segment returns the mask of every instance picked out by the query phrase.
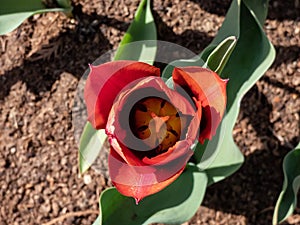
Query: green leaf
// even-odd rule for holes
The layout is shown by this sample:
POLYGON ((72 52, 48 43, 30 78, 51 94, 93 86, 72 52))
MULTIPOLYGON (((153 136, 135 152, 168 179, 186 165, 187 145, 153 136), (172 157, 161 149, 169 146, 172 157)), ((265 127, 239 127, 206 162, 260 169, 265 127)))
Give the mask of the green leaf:
MULTIPOLYGON (((253 15, 252 9, 247 7, 242 1, 234 0, 232 4, 220 31, 212 43, 213 44, 221 40, 225 37, 234 34, 238 37, 238 41, 232 53, 221 74, 222 78, 229 78, 227 89, 227 112, 224 116, 222 123, 218 131, 218 135, 214 136, 212 141, 209 142, 205 149, 211 157, 203 161, 201 157, 197 159, 199 168, 204 169, 208 176, 209 184, 219 181, 230 175, 238 169, 243 162, 243 156, 233 140, 232 131, 239 112, 240 101, 245 94, 265 72, 273 62, 275 57, 275 52, 272 45, 264 33, 261 25, 253 15), (232 24, 238 25, 238 28, 232 26, 232 24), (212 150, 214 154, 210 153, 212 150)), ((204 148, 199 143, 195 151, 204 151, 204 148)))
POLYGON ((100 212, 103 218, 102 221, 102 225, 113 225, 117 224, 128 225, 145 225, 158 222, 172 224, 180 224, 188 220, 193 216, 203 200, 206 188, 207 178, 204 173, 194 171, 192 167, 188 167, 178 179, 162 191, 153 195, 147 197, 140 202, 139 205, 136 205, 134 199, 122 195, 114 188, 108 189, 101 193, 100 202, 100 212))
POLYGON ((134 20, 131 24, 124 36, 120 44, 115 56, 115 60, 133 60, 145 62, 149 64, 153 64, 156 55, 157 45, 156 41, 157 37, 156 27, 154 21, 151 11, 151 0, 142 0, 136 12, 134 20))
POLYGON ((93 223, 92 225, 101 225, 102 224, 101 219, 102 221, 101 215, 99 215, 93 223))
POLYGON ((283 166, 284 180, 283 187, 276 204, 273 217, 273 225, 277 224, 283 221, 292 214, 297 204, 297 193, 300 187, 300 141, 295 149, 288 153, 285 157, 283 161, 283 166))
POLYGON ((43 5, 41 0, 28 0, 24 1, 16 0, 2 0, 1 2, 0 15, 0 35, 3 35, 14 30, 16 28, 27 18, 35 14, 48 12, 52 12, 59 11, 67 13, 71 11, 71 7, 67 8, 53 8, 49 9, 47 8, 43 5))
POLYGON ((222 74, 221 73, 229 58, 232 52, 233 51, 237 41, 236 37, 232 36, 230 36, 224 40, 215 48, 214 49, 208 57, 207 62, 207 67, 214 71, 218 74, 222 74))
POLYGON ((209 46, 197 57, 187 60, 179 60, 174 62, 167 66, 163 73, 163 77, 170 79, 174 66, 191 66, 189 65, 203 66, 207 65, 218 72, 224 78, 229 78, 227 90, 228 100, 227 111, 217 133, 211 141, 207 142, 203 145, 199 143, 196 145, 194 158, 198 163, 199 168, 206 171, 208 175, 209 184, 219 181, 230 175, 238 169, 244 161, 243 156, 233 140, 232 135, 233 127, 238 115, 240 102, 242 98, 245 94, 265 72, 272 63, 275 57, 275 52, 273 47, 264 33, 261 24, 257 18, 265 18, 266 12, 266 8, 261 9, 256 7, 252 9, 253 4, 245 5, 243 1, 239 0, 234 0, 231 5, 222 26, 217 35, 209 46), (237 42, 233 39, 237 38, 237 42))
POLYGON ((16 13, 21 12, 35 11, 37 10, 44 9, 45 7, 41 0, 28 0, 24 1, 16 0, 1 0, 0 15, 16 13))
MULTIPOLYGON (((153 18, 151 12, 150 4, 150 0, 143 0, 140 4, 137 10, 134 20, 128 29, 122 40, 115 56, 114 60, 133 60, 146 62, 150 64, 153 64, 155 58, 156 50, 156 29, 153 18), (144 43, 143 40, 153 40, 154 41, 148 41, 144 43)), ((87 122, 81 136, 79 152, 79 169, 82 173, 88 169, 92 164, 97 157, 97 154, 102 150, 102 145, 105 141, 106 136, 103 131, 97 131, 87 122)))
POLYGON ((104 143, 106 142, 107 136, 104 129, 99 130, 95 130, 89 122, 87 122, 84 128, 83 132, 81 136, 79 148, 79 167, 80 173, 83 173, 91 166, 98 156, 100 152, 103 148, 104 143))

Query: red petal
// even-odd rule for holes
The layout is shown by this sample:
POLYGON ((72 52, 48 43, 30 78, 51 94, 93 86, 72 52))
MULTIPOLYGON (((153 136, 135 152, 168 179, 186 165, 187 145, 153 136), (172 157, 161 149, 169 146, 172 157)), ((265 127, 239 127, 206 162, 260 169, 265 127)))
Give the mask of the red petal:
MULTIPOLYGON (((175 84, 180 86, 194 99, 195 103, 198 108, 202 107, 202 114, 199 140, 202 144, 205 139, 211 139, 213 135, 215 135, 217 128, 219 125, 226 108, 226 86, 227 80, 223 80, 214 72, 210 70, 201 67, 191 66, 193 67, 175 68, 172 75, 175 84)), ((176 90, 178 87, 175 86, 176 90)))
MULTIPOLYGON (((153 166, 131 166, 124 162, 120 157, 117 152, 116 153, 112 147, 109 156, 109 168, 110 176, 114 185, 120 193, 126 196, 133 197, 135 198, 137 203, 142 199, 147 196, 151 195, 160 191, 167 186, 177 179, 184 169, 186 162, 183 164, 184 166, 178 169, 175 173, 169 174, 169 167, 161 167, 161 168, 153 166), (157 176, 159 172, 161 176, 157 176), (165 179, 162 178, 165 177, 165 179)), ((190 151, 192 153, 187 156, 190 157, 194 152, 190 151)))
POLYGON ((87 107, 88 119, 91 123, 95 129, 101 129, 105 128, 108 116, 114 101, 116 97, 123 88, 127 85, 136 80, 144 77, 153 76, 160 76, 160 72, 158 68, 152 66, 145 63, 133 61, 115 61, 107 63, 97 66, 90 66, 90 73, 87 79, 84 92, 84 96, 87 107))

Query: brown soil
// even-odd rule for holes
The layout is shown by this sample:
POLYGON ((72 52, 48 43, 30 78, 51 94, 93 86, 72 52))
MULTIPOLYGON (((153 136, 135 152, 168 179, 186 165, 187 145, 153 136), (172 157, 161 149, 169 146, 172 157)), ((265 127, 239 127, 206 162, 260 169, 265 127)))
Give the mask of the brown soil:
MULTIPOLYGON (((139 1, 74 0, 74 19, 58 13, 50 13, 31 17, 16 30, 0 38, 0 165, 0 225, 35 224, 43 224, 67 213, 67 218, 53 224, 91 224, 97 215, 99 193, 110 184, 105 177, 91 170, 83 177, 78 177, 77 149, 71 115, 77 85, 88 64, 110 49, 116 48, 132 19, 139 1)), ((270 1, 269 15, 265 25, 266 33, 276 48, 277 58, 272 66, 243 99, 240 114, 234 130, 234 138, 245 156, 245 163, 239 171, 227 179, 208 188, 203 204, 197 213, 187 224, 249 224, 270 225, 274 206, 282 185, 282 176, 281 165, 284 155, 299 142, 300 76, 300 12, 298 0, 270 1)), ((210 1, 198 0, 181 1, 177 0, 154 0, 154 13, 159 33, 159 39, 177 43, 198 53, 211 41, 221 24, 231 1, 223 0, 210 1)), ((295 212, 284 224, 300 224, 300 207, 295 212)))

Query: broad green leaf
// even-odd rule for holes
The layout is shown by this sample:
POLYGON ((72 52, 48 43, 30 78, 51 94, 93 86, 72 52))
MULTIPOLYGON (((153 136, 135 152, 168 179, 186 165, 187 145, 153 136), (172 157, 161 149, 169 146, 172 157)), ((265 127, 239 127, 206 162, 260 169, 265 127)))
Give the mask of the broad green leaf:
POLYGON ((274 60, 275 56, 275 52, 274 48, 264 33, 263 29, 259 23, 255 19, 243 2, 241 4, 240 27, 240 33, 236 47, 232 54, 221 75, 222 77, 231 79, 228 85, 228 105, 227 109, 228 111, 227 115, 229 115, 231 111, 238 111, 235 113, 231 113, 237 115, 232 118, 236 119, 239 109, 239 104, 243 96, 268 69, 274 60))
POLYGON ((21 12, 35 11, 37 10, 44 9, 45 7, 41 0, 28 0, 24 1, 16 0, 1 0, 0 15, 16 13, 21 12))
POLYGON ((99 130, 95 130, 89 122, 87 122, 81 136, 79 148, 79 167, 80 173, 83 173, 91 166, 98 156, 100 152, 103 148, 104 143, 106 142, 107 136, 104 129, 99 130))
POLYGON ((188 220, 193 216, 200 205, 204 196, 206 188, 207 178, 204 173, 193 171, 193 167, 188 167, 176 181, 160 192, 145 198, 136 206, 134 199, 122 195, 114 188, 108 189, 101 193, 100 202, 100 212, 102 216, 102 225, 112 225, 116 224, 129 225, 145 225, 158 222, 172 224, 180 224, 188 220))
POLYGON ((92 225, 101 225, 102 224, 101 220, 102 222, 102 218, 100 214, 93 223, 92 225))
POLYGON ((233 51, 237 41, 236 37, 232 36, 231 36, 222 41, 211 53, 208 57, 207 62, 207 67, 214 71, 218 74, 222 74, 221 73, 227 62, 232 52, 233 51))
MULTIPOLYGON (((152 64, 154 60, 156 52, 156 29, 151 12, 150 4, 150 0, 143 0, 140 4, 137 10, 134 20, 128 29, 122 40, 115 56, 114 60, 133 60, 146 62, 152 64), (148 41, 144 44, 143 40, 154 40, 152 41, 148 41)), ((87 122, 81 136, 79 152, 79 168, 81 172, 86 171, 92 164, 97 157, 97 154, 101 151, 104 140, 107 137, 103 131, 97 131, 87 122), (83 158, 89 158, 87 160, 83 158)))
POLYGON ((118 48, 115 56, 115 60, 133 60, 145 62, 149 64, 153 64, 155 58, 157 47, 156 43, 157 35, 156 28, 153 17, 151 11, 151 0, 142 0, 136 12, 134 20, 131 24, 124 36, 118 48), (152 39, 154 41, 148 41, 152 39), (129 44, 133 42, 135 44, 129 44))
POLYGON ((27 18, 35 14, 49 12, 53 12, 58 11, 67 13, 71 11, 71 6, 67 8, 47 8, 43 5, 41 0, 28 0, 24 1, 16 0, 1 0, 0 13, 0 35, 3 35, 14 30, 16 28, 27 18))
MULTIPOLYGON (((219 33, 212 43, 222 40, 219 36, 225 37, 234 33, 238 39, 236 46, 232 53, 221 74, 222 78, 229 78, 227 89, 227 112, 224 117, 218 133, 207 145, 205 151, 213 149, 214 153, 209 160, 209 164, 201 159, 197 158, 199 168, 204 169, 208 176, 209 184, 222 180, 237 170, 243 162, 243 156, 233 140, 232 133, 233 127, 238 115, 240 103, 242 98, 245 94, 265 72, 273 62, 275 55, 274 48, 264 33, 260 24, 253 15, 251 7, 250 10, 242 1, 236 0, 232 4, 225 21, 219 33), (231 22, 238 24, 238 29, 231 26, 230 19, 234 20, 231 22)), ((205 150, 199 143, 196 149, 203 151, 205 150)))
POLYGON ((207 65, 213 69, 218 71, 222 78, 229 78, 227 90, 228 100, 227 111, 217 133, 212 140, 202 145, 198 143, 195 149, 194 159, 198 162, 198 166, 201 170, 205 170, 208 175, 209 184, 219 181, 225 178, 236 171, 240 167, 244 160, 243 156, 233 140, 232 133, 233 127, 238 115, 240 102, 242 98, 245 94, 265 72, 272 63, 275 57, 275 52, 273 47, 264 33, 260 21, 266 17, 266 7, 259 8, 250 3, 246 5, 240 0, 234 0, 231 5, 228 11, 225 19, 217 35, 212 42, 199 56, 193 59, 176 61, 167 66, 163 73, 164 77, 170 79, 172 72, 174 66, 188 66, 192 65, 203 66, 207 65), (231 37, 237 37, 237 43, 230 43, 231 37), (224 55, 224 61, 221 56, 224 55))
POLYGON ((283 221, 292 214, 297 204, 297 193, 300 187, 300 141, 295 149, 288 153, 285 157, 283 161, 283 166, 284 180, 283 187, 276 204, 273 217, 273 225, 275 225, 283 221))

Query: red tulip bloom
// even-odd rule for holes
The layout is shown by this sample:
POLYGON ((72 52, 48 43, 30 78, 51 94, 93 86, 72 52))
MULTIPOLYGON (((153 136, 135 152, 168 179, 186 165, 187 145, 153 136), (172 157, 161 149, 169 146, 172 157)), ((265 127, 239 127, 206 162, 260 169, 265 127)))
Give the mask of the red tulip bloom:
POLYGON ((226 105, 226 81, 219 78, 217 74, 207 69, 195 66, 191 67, 174 68, 172 76, 174 84, 174 89, 170 89, 160 77, 160 72, 158 68, 144 63, 132 61, 115 61, 96 66, 91 66, 84 93, 88 114, 88 119, 95 129, 105 129, 111 144, 109 158, 109 172, 113 183, 119 192, 127 196, 133 196, 138 203, 144 197, 158 192, 174 181, 183 171, 187 162, 193 153, 191 147, 197 140, 203 143, 205 139, 211 139, 215 133, 224 113, 226 105))

